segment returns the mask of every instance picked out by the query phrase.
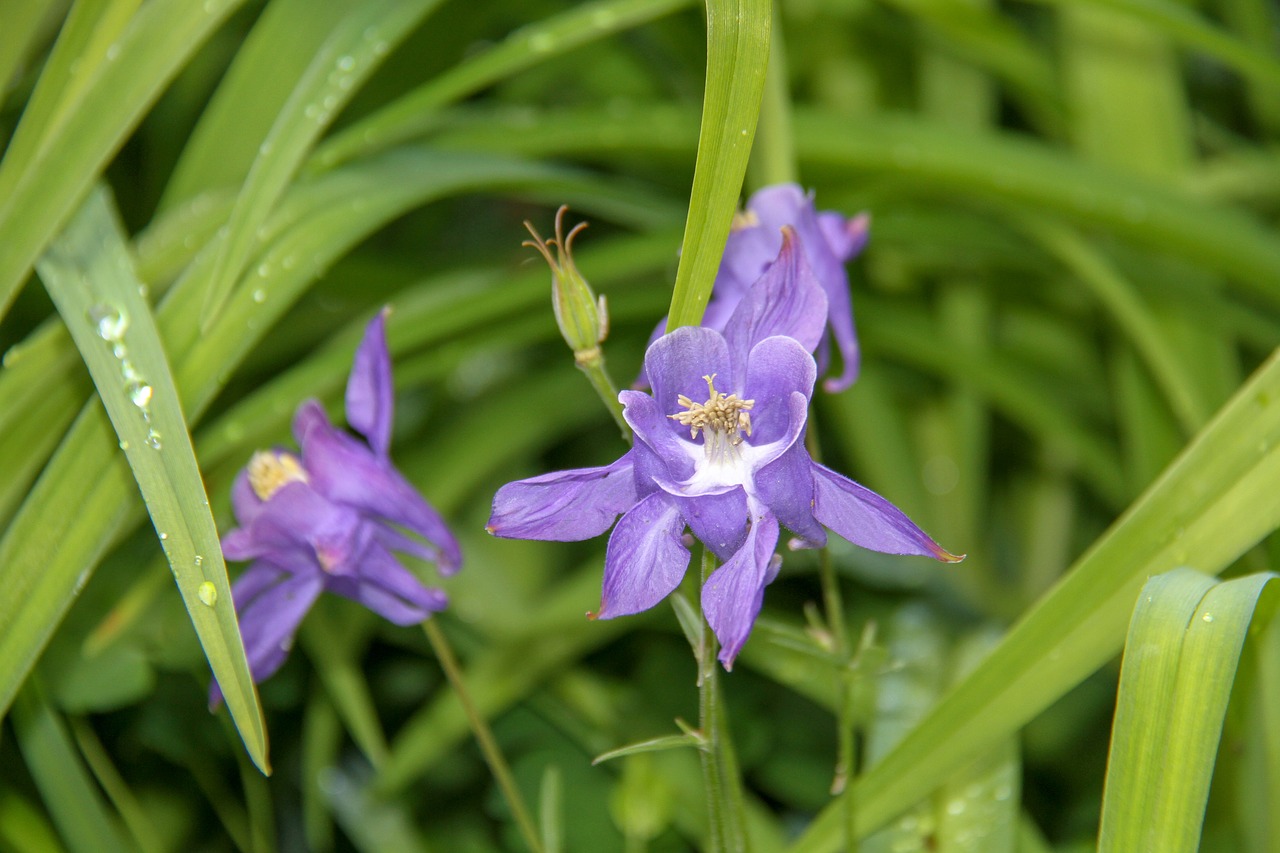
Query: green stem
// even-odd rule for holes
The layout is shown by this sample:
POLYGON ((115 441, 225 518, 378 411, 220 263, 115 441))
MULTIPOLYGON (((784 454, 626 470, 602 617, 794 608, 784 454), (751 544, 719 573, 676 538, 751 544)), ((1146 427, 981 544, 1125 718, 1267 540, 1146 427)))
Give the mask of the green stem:
POLYGON ((431 619, 423 622, 423 629, 455 693, 462 705, 480 749, 513 815, 520 833, 531 853, 544 853, 539 835, 529 812, 516 786, 509 767, 487 723, 476 707, 464 683, 461 671, 451 646, 435 620, 431 619))
MULTIPOLYGON (((824 547, 819 554, 820 579, 827 629, 830 634, 833 654, 841 663, 837 708, 837 733, 838 749, 837 762, 831 792, 841 797, 844 817, 844 850, 848 853, 857 853, 858 837, 856 829, 856 806, 854 778, 856 774, 855 703, 856 673, 853 667, 841 591, 828 548, 824 547)), ((821 449, 815 422, 810 421, 805 443, 815 462, 821 462, 821 449)))
POLYGON ((631 430, 623 416, 623 408, 618 398, 618 390, 605 365, 604 358, 597 348, 592 358, 576 358, 577 366, 585 375, 614 420, 621 430, 624 441, 631 443, 631 430))
POLYGON ((755 141, 748 166, 747 181, 752 190, 771 185, 798 182, 798 168, 792 131, 791 105, 785 46, 778 9, 774 9, 768 66, 755 141))
MULTIPOLYGON (((740 785, 740 778, 719 683, 716 657, 717 643, 704 618, 699 671, 700 728, 706 740, 702 761, 710 828, 708 849, 714 853, 739 853, 748 849, 745 828, 745 806, 740 785)), ((704 548, 702 560, 702 584, 716 568, 716 560, 710 550, 704 548)))

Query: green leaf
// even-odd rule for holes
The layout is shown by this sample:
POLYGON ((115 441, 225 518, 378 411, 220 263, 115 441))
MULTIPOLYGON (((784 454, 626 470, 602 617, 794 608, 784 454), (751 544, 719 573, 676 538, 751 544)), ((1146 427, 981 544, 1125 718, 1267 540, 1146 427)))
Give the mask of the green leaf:
POLYGON ((116 41, 106 47, 99 63, 79 66, 75 75, 70 75, 71 55, 67 55, 66 80, 54 80, 50 85, 61 97, 55 110, 63 110, 66 117, 49 134, 34 134, 25 157, 11 151, 0 162, 0 242, 0 317, 4 314, 35 261, 90 188, 100 172, 163 89, 208 36, 244 0, 154 0, 143 5, 116 41), (74 86, 73 76, 89 81, 82 91, 74 86), (90 103, 92 108, 75 108, 90 103))
POLYGON ((568 52, 577 47, 658 18, 691 4, 693 0, 601 0, 583 4, 520 28, 496 46, 466 60, 333 136, 318 148, 312 160, 316 170, 330 169, 341 163, 409 140, 437 125, 439 109, 532 66, 568 52))
MULTIPOLYGON (((1278 352, 1255 374, 1132 507, 1019 622, 1000 645, 888 754, 856 781, 859 831, 867 833, 929 794, 948 773, 1020 728, 1119 651, 1129 613, 1146 578, 1177 565, 1191 565, 1216 574, 1280 524, 1280 490, 1273 488, 1280 476, 1280 356, 1278 352)), ((839 809, 828 807, 793 846, 794 851, 834 850, 839 840, 839 809)))
POLYGON ((127 849, 120 828, 102 800, 95 782, 82 762, 60 717, 47 702, 37 684, 31 681, 21 692, 15 705, 13 718, 16 740, 31 774, 62 838, 74 853, 124 853, 127 849))
MULTIPOLYGON (((1259 574, 1220 583, 1200 573, 1184 568, 1149 579, 1138 598, 1126 641, 1107 774, 1098 849, 1100 853, 1136 850, 1158 850, 1164 853, 1191 853, 1199 848, 1203 818, 1226 711, 1242 650, 1267 587, 1277 574, 1259 574)), ((1273 595, 1260 615, 1264 623, 1275 612, 1275 600, 1273 595)))
POLYGON ((654 752, 682 748, 707 749, 706 739, 691 733, 683 733, 676 735, 667 735, 631 744, 608 751, 593 758, 591 764, 596 765, 622 757, 649 752, 654 752))
POLYGON ((378 66, 392 45, 398 43, 440 0, 368 0, 348 7, 348 11, 321 46, 280 111, 262 143, 229 219, 205 286, 203 329, 209 328, 248 261, 258 240, 258 233, 316 140, 362 83, 378 66))
POLYGON ((698 325, 708 300, 740 194, 759 114, 768 62, 771 22, 771 0, 707 0, 707 70, 700 135, 688 216, 667 324, 667 331, 686 325, 698 325))
POLYGON ((264 772, 268 772, 265 726, 243 648, 219 541, 174 382, 158 332, 129 259, 128 248, 105 191, 98 189, 40 262, 39 272, 91 373, 136 480, 201 643, 252 758, 264 772))

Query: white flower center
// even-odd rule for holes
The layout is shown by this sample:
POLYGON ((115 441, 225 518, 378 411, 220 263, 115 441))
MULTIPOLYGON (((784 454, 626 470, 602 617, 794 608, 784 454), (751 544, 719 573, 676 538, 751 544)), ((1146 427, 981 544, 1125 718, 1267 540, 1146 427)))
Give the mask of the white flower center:
POLYGON ((270 451, 258 451, 252 456, 248 466, 248 477, 250 485, 259 498, 264 501, 268 500, 285 485, 291 482, 309 483, 309 478, 306 471, 296 457, 289 453, 270 451))
POLYGON ((710 468, 738 468, 742 460, 741 447, 744 434, 751 436, 751 424, 749 410, 753 408, 755 400, 742 400, 735 394, 723 395, 714 388, 714 374, 703 377, 708 386, 709 398, 705 403, 696 402, 684 395, 678 396, 678 402, 686 411, 667 416, 690 428, 690 437, 696 439, 700 430, 704 435, 703 451, 705 465, 697 465, 699 474, 709 473, 710 468))

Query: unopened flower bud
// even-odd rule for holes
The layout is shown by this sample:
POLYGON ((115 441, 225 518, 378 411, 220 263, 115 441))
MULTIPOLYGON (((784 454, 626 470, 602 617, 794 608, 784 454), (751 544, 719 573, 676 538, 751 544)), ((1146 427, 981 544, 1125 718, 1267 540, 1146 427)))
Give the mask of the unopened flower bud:
POLYGON ((599 345, 608 335, 608 317, 605 298, 596 296, 573 262, 571 248, 572 240, 588 223, 579 223, 566 236, 563 232, 563 220, 568 206, 560 206, 555 219, 555 237, 544 241, 528 221, 524 223, 534 240, 523 243, 540 252, 549 265, 553 275, 553 307, 556 320, 562 336, 573 351, 578 364, 585 366, 597 363, 602 359, 599 345))

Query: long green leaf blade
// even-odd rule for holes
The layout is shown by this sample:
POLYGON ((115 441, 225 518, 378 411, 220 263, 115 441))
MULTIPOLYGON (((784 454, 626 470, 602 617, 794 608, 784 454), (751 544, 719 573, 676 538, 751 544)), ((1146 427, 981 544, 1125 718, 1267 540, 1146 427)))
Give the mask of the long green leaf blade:
POLYGON ((708 57, 702 119, 690 206, 667 326, 668 331, 684 325, 697 325, 701 320, 721 258, 748 163, 763 93, 770 45, 771 7, 769 0, 707 0, 708 57))
POLYGON ((175 386, 156 327, 130 262, 126 244, 104 190, 92 192, 84 207, 37 267, 90 371, 130 465, 200 640, 254 763, 268 773, 265 725, 244 652, 218 537, 175 386))
POLYGON ((1259 574, 1219 583, 1197 572, 1181 569, 1148 580, 1135 609, 1126 644, 1103 805, 1098 853, 1118 853, 1131 850, 1158 850, 1164 853, 1191 853, 1199 848, 1203 818, 1223 723, 1240 656, 1264 592, 1276 574, 1259 574))

